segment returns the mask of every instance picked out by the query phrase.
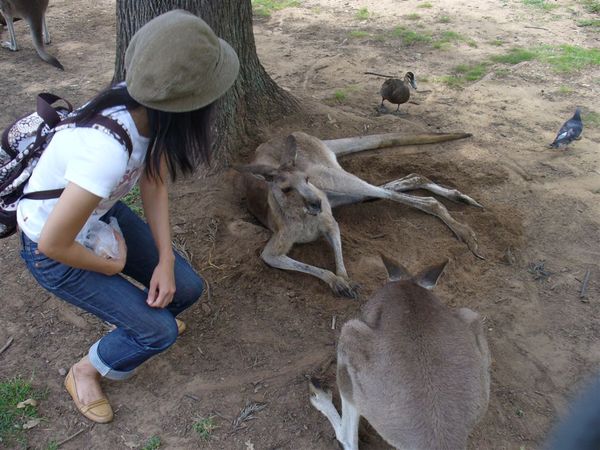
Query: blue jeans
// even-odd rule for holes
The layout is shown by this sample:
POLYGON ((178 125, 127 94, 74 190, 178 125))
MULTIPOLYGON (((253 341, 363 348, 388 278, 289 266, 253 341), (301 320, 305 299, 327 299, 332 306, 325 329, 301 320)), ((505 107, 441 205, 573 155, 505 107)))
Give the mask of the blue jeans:
POLYGON ((22 245, 21 255, 30 271, 41 286, 58 297, 118 327, 93 344, 89 352, 90 361, 100 374, 110 379, 119 380, 127 378, 133 374, 134 369, 151 357, 169 348, 176 340, 178 333, 175 317, 198 300, 204 289, 203 280, 185 260, 176 252, 175 271, 176 291, 172 303, 163 309, 153 308, 146 304, 147 290, 154 270, 158 262, 158 253, 149 226, 121 202, 117 202, 101 219, 107 221, 112 216, 116 217, 122 231, 127 247, 126 264, 122 273, 144 285, 147 289, 141 289, 120 275, 109 276, 95 272, 73 268, 46 257, 37 248, 37 244, 21 233, 22 245))

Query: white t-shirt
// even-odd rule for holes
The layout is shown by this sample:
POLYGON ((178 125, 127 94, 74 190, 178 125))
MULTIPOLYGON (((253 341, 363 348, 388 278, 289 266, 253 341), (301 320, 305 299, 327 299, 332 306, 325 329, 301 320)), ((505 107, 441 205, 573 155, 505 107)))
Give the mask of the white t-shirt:
MULTIPOLYGON (((121 198, 128 193, 138 180, 143 170, 145 157, 149 142, 148 138, 140 136, 130 113, 123 107, 114 107, 101 113, 118 121, 128 133, 133 144, 131 158, 125 147, 105 132, 91 128, 71 128, 58 131, 45 149, 26 186, 24 192, 30 192, 64 188, 68 182, 74 183, 93 194, 102 198, 98 206, 92 214, 86 225, 100 218, 121 198)), ((17 207, 17 220, 20 228, 33 242, 38 242, 43 227, 58 199, 41 200, 21 199, 17 207)))

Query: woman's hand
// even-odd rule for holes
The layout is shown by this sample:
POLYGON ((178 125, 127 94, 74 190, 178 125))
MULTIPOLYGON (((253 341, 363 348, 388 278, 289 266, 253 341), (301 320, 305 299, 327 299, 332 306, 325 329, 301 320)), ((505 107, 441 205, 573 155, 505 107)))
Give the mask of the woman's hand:
POLYGON ((148 293, 147 304, 152 307, 157 308, 163 308, 169 305, 172 301, 176 288, 174 270, 174 263, 161 261, 156 267, 154 271, 151 279, 148 293))
POLYGON ((118 244, 118 258, 108 258, 110 265, 110 269, 104 274, 109 275, 115 275, 123 271, 126 263, 127 249, 125 241, 122 235, 117 230, 113 230, 113 232, 118 244))

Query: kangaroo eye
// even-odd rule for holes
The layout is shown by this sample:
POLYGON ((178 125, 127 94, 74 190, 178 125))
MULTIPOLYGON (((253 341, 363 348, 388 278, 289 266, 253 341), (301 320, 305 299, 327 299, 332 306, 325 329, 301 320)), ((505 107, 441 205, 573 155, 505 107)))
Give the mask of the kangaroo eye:
POLYGON ((287 188, 284 188, 283 187, 282 192, 287 193, 291 192, 292 188, 290 187, 285 187, 287 188))

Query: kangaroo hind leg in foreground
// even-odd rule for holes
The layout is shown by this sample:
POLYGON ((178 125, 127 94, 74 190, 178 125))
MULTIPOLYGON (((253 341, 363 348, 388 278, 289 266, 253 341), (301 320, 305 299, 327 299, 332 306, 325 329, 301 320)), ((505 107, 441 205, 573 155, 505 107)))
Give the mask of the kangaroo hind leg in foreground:
POLYGON ((466 308, 451 310, 430 292, 447 263, 430 267, 413 277, 402 266, 384 257, 390 280, 366 304, 361 318, 349 321, 342 328, 337 349, 337 382, 342 404, 341 417, 333 405, 331 393, 324 391, 313 382, 309 383, 311 404, 328 418, 344 450, 358 450, 358 421, 362 415, 386 441, 396 448, 409 450, 460 450, 466 448, 468 436, 474 426, 484 416, 489 399, 489 375, 490 357, 480 315, 466 308))
POLYGON ((50 39, 45 19, 45 13, 48 6, 48 0, 0 0, 0 11, 4 17, 9 32, 10 42, 5 42, 1 45, 13 51, 18 50, 13 24, 14 17, 23 18, 29 25, 34 46, 41 59, 61 70, 65 70, 62 64, 53 56, 47 53, 44 47, 44 43, 49 44, 50 39))

